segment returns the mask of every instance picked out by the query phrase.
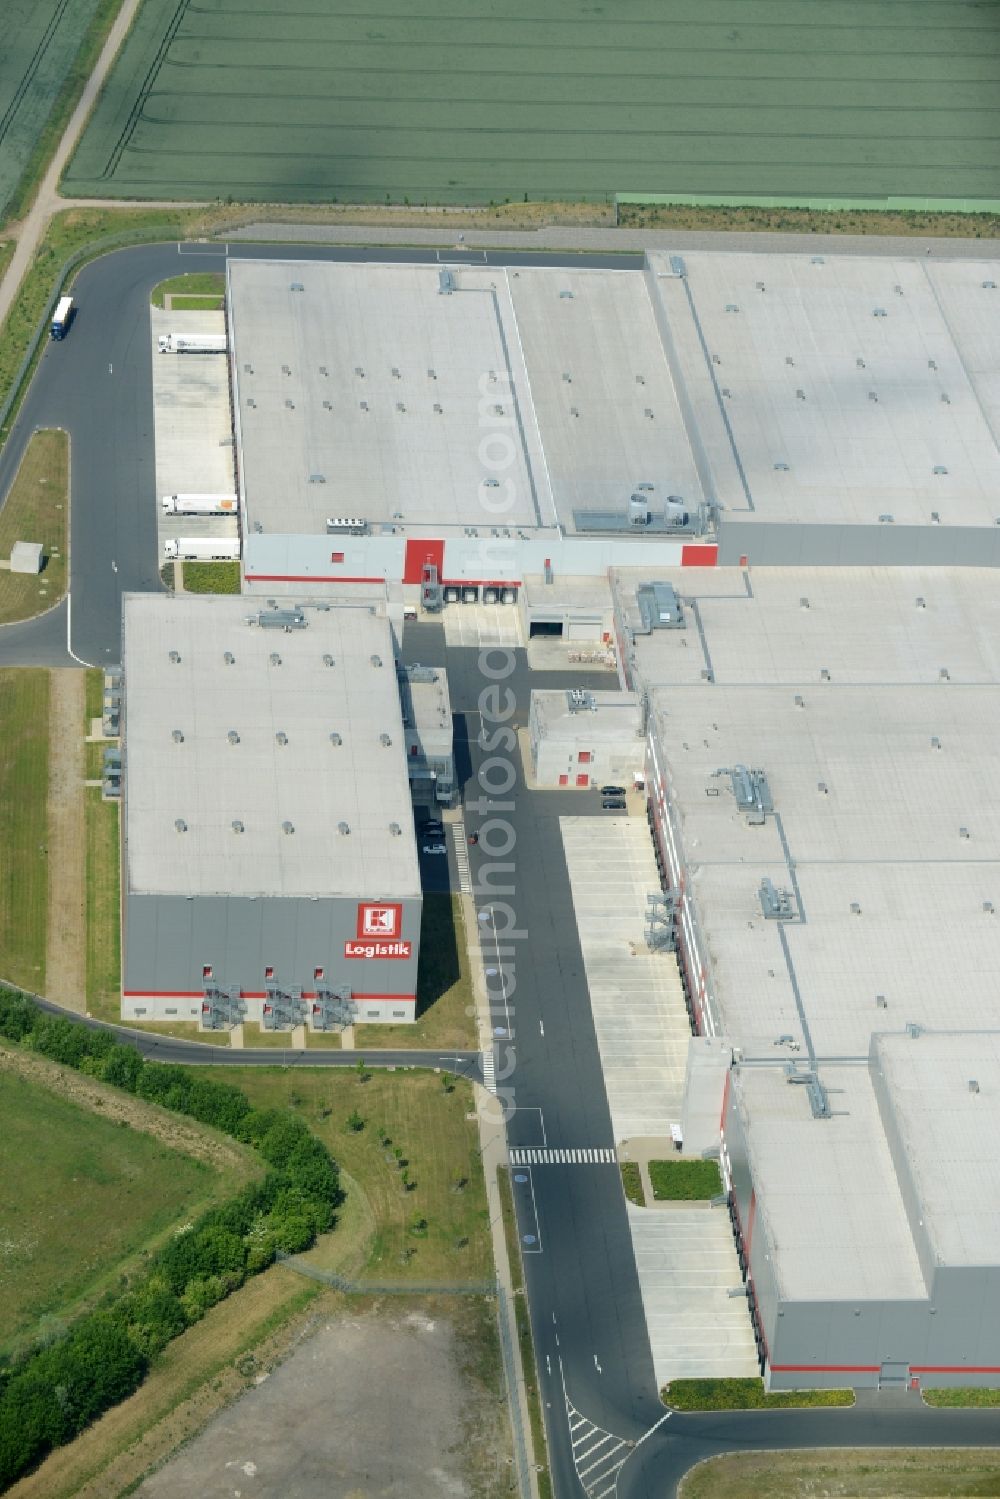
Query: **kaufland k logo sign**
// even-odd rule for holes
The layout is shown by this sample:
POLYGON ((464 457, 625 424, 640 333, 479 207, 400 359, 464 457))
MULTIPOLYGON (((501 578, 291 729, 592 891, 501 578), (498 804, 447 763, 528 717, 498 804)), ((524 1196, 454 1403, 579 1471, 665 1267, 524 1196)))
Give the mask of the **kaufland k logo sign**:
POLYGON ((358 904, 357 929, 357 940, 345 942, 345 957, 356 959, 406 959, 412 956, 412 943, 400 937, 402 914, 402 906, 398 903, 363 903, 358 904))

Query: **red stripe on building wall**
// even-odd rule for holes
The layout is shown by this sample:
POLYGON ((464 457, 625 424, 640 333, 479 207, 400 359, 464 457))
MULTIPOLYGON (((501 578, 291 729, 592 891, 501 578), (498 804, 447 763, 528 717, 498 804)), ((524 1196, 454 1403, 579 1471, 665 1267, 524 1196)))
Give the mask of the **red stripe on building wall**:
POLYGON ((862 1366, 831 1364, 778 1364, 770 1363, 771 1372, 823 1372, 846 1373, 880 1373, 880 1365, 860 1365, 862 1366))
MULTIPOLYGON (((164 998, 179 999, 203 999, 204 990, 197 991, 124 991, 123 999, 149 998, 154 999, 164 998)), ((411 1003, 415 1003, 415 994, 375 994, 353 993, 352 998, 357 1001, 374 1001, 378 1000, 411 1003)), ((267 991, 241 991, 240 997, 246 999, 268 999, 267 991)), ((303 991, 302 997, 305 1001, 317 998, 317 993, 303 991)))
POLYGON ((1000 1374, 1000 1366, 971 1366, 967 1365, 955 1366, 932 1366, 910 1365, 911 1373, 951 1374, 955 1373, 966 1374, 1000 1374))
POLYGON ((307 575, 269 575, 245 573, 245 579, 249 582, 259 581, 274 582, 326 583, 375 584, 385 584, 387 580, 384 576, 351 576, 335 575, 329 576, 307 575))
POLYGON ((682 546, 682 553, 681 562, 682 566, 712 567, 716 566, 718 549, 717 544, 688 544, 682 546))
POLYGON ((756 1212, 756 1198, 755 1189, 752 1188, 748 1209, 745 1239, 746 1256, 749 1265, 751 1255, 752 1241, 756 1212))

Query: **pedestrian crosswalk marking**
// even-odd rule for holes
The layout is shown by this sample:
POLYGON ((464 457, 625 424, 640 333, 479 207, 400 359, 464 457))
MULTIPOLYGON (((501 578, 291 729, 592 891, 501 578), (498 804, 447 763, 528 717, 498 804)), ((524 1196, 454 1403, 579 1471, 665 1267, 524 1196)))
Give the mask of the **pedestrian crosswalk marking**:
POLYGON ((495 1062, 495 1051, 492 1044, 482 1053, 482 1066, 484 1083, 488 1091, 495 1095, 496 1091, 495 1062))
POLYGON ((617 1160, 615 1149, 608 1147, 598 1147, 571 1149, 512 1147, 509 1153, 511 1165, 578 1164, 615 1164, 617 1160))
POLYGON ((570 1433, 574 1464, 580 1483, 589 1499, 610 1499, 616 1490, 618 1473, 633 1449, 634 1444, 621 1439, 582 1416, 566 1395, 565 1399, 570 1433))
POLYGON ((459 880, 460 892, 467 894, 472 894, 472 887, 471 874, 468 854, 465 824, 463 818, 449 825, 454 841, 455 857, 459 880))

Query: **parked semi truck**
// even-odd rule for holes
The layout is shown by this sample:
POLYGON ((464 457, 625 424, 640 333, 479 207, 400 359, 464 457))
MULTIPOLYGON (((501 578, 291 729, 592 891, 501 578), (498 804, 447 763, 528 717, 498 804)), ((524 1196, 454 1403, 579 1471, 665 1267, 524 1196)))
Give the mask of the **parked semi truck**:
POLYGON ((233 494, 212 494, 189 493, 183 494, 164 495, 161 500, 164 513, 177 514, 206 514, 235 513, 239 510, 237 496, 233 494))
POLYGON ((238 538, 208 537, 210 538, 185 538, 169 539, 164 542, 164 555, 167 560, 238 560, 240 555, 240 543, 238 538))
POLYGON ((72 297, 65 296, 60 299, 54 312, 50 328, 50 335, 52 339, 60 340, 64 338, 72 321, 74 313, 74 305, 72 297))
POLYGON ((170 332, 159 336, 158 341, 159 353, 225 353, 228 346, 226 334, 177 334, 170 332))

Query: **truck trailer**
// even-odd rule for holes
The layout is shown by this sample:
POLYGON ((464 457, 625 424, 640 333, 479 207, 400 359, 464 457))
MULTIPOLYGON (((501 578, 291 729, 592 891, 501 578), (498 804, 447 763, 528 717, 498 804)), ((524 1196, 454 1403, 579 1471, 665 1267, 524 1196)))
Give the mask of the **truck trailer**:
POLYGON ((212 334, 204 333, 178 334, 171 332, 159 336, 158 341, 159 353, 226 353, 228 346, 226 334, 212 334))
POLYGON ((210 538, 185 538, 169 539, 164 542, 164 555, 166 560, 238 560, 240 556, 240 543, 238 538, 208 537, 210 538))
POLYGON ((235 494, 210 494, 189 493, 185 494, 164 495, 161 499, 164 513, 175 514, 235 514, 238 510, 238 500, 235 494))
POLYGON ((72 321, 74 313, 74 305, 72 297, 64 296, 59 301, 53 315, 50 327, 50 335, 52 339, 59 340, 63 339, 72 321))

